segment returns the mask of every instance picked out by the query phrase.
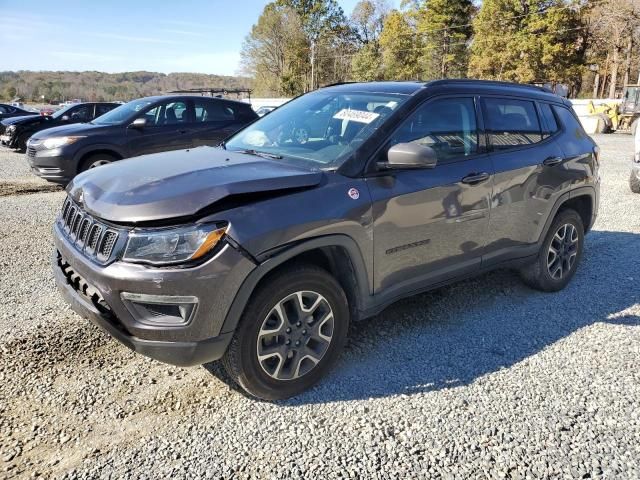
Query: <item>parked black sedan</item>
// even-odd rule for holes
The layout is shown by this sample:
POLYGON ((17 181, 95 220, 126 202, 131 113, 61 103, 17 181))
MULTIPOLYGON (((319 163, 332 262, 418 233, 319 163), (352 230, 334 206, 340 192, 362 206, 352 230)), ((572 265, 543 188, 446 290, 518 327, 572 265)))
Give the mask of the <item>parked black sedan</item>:
POLYGON ((3 120, 9 118, 21 116, 26 116, 37 115, 40 113, 36 111, 30 111, 11 105, 4 104, 0 104, 0 120, 3 120))
POLYGON ((80 172, 122 159, 145 154, 203 146, 215 146, 232 134, 258 117, 249 104, 242 102, 210 97, 180 96, 158 96, 139 99, 120 106, 90 123, 64 126, 46 130, 31 137, 27 145, 27 156, 34 174, 54 183, 65 184, 80 172))
POLYGON ((89 102, 85 103, 73 104, 59 110, 50 116, 36 115, 5 120, 2 122, 5 126, 5 130, 0 138, 3 145, 23 151, 25 150, 27 141, 34 133, 57 126, 75 123, 88 122, 110 111, 119 105, 115 103, 95 102, 89 102))

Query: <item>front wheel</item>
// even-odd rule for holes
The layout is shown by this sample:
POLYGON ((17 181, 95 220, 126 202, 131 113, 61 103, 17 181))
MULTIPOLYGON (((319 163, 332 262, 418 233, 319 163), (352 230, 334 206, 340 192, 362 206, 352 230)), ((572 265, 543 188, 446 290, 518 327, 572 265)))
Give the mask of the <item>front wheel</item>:
POLYGON ((580 215, 572 209, 567 209, 562 211, 556 216, 549 230, 535 261, 521 270, 521 276, 526 284, 533 288, 543 291, 550 292, 559 291, 567 285, 573 276, 581 259, 584 245, 584 226, 580 215))
POLYGON ((249 394, 265 400, 277 400, 294 396, 315 384, 334 364, 346 340, 349 322, 349 310, 346 297, 339 283, 325 270, 311 265, 299 265, 281 271, 263 283, 247 306, 232 340, 222 360, 223 365, 229 376, 249 394))
POLYGON ((101 166, 109 164, 116 160, 113 156, 106 154, 100 154, 100 153, 91 156, 84 161, 81 166, 81 172, 96 168, 101 166))

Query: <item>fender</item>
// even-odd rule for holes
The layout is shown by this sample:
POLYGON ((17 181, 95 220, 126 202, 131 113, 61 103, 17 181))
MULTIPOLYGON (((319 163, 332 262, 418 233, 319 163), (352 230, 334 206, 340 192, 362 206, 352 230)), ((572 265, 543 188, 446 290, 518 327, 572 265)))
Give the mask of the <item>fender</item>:
POLYGON ((577 197, 586 195, 591 198, 593 208, 591 221, 589 225, 585 225, 585 233, 590 229, 594 222, 597 212, 598 205, 595 187, 589 186, 584 186, 568 191, 560 196, 555 203, 545 223, 544 227, 536 245, 537 247, 541 246, 556 215, 564 203, 569 200, 577 197))
POLYGON ((370 295, 370 283, 365 263, 359 248, 356 243, 350 236, 338 234, 314 238, 279 248, 277 253, 269 257, 257 266, 244 281, 234 299, 228 311, 220 333, 222 334, 234 331, 246 306, 251 295, 262 278, 270 272, 285 262, 302 253, 323 247, 343 247, 347 251, 353 266, 356 279, 356 300, 358 310, 363 311, 370 295))

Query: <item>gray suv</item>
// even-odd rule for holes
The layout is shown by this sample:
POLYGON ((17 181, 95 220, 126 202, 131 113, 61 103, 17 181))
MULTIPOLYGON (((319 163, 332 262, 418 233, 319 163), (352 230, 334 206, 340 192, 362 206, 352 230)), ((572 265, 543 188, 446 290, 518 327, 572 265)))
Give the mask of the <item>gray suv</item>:
POLYGON ((58 286, 74 309, 135 351, 164 362, 184 366, 221 361, 228 378, 256 397, 273 400, 293 396, 317 382, 337 359, 346 339, 350 322, 373 316, 399 299, 499 267, 517 268, 528 285, 547 292, 563 289, 574 275, 583 253, 584 237, 597 217, 599 193, 598 147, 585 133, 567 101, 538 87, 486 81, 446 80, 427 83, 409 82, 355 83, 330 86, 299 97, 238 132, 218 148, 206 147, 154 154, 104 166, 78 175, 67 188, 68 196, 55 223, 54 271, 58 286))

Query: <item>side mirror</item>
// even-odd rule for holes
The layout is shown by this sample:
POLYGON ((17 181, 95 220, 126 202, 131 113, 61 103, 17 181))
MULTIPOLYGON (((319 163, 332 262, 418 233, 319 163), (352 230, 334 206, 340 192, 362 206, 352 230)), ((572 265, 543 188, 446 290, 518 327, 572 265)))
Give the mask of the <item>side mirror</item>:
POLYGON ((387 151, 387 162, 378 164, 378 166, 384 169, 431 169, 435 167, 437 163, 437 155, 434 149, 429 146, 413 143, 400 143, 393 146, 387 151))
POLYGON ((141 129, 145 127, 147 122, 148 121, 144 118, 136 118, 130 125, 131 128, 141 129))
POLYGON ((61 121, 62 121, 66 122, 70 120, 70 117, 68 115, 64 115, 61 117, 61 121))

